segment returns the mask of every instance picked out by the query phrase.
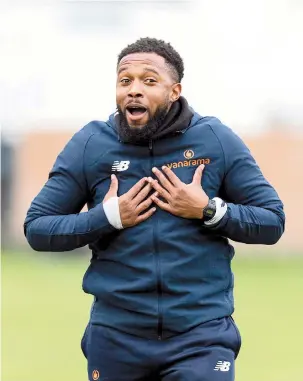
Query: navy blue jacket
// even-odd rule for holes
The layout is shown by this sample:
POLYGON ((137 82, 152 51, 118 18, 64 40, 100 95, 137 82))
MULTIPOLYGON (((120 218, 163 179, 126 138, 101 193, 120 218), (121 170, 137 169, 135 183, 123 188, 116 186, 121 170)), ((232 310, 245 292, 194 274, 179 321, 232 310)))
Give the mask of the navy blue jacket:
POLYGON ((113 115, 107 123, 94 121, 75 134, 58 157, 50 174, 49 179, 31 205, 25 221, 25 234, 32 248, 39 251, 66 251, 89 245, 92 252, 92 260, 83 280, 83 290, 95 296, 95 301, 91 314, 91 322, 104 325, 147 338, 160 337, 166 338, 188 330, 203 322, 232 314, 234 309, 233 294, 233 277, 231 266, 234 250, 228 239, 249 244, 275 244, 283 234, 285 218, 282 204, 275 190, 265 179, 250 152, 241 139, 214 117, 202 117, 195 112, 189 127, 177 135, 173 135, 154 141, 152 146, 136 146, 119 141, 113 115), (116 172, 119 182, 118 196, 124 194, 142 177, 152 175, 151 168, 169 165, 184 183, 191 183, 195 169, 201 162, 206 164, 202 180, 202 187, 210 198, 218 196, 228 202, 228 211, 220 222, 214 227, 205 227, 202 221, 180 218, 159 209, 151 218, 136 226, 122 230, 117 230, 109 224, 102 206, 102 201, 109 188, 111 173, 116 172), (88 211, 79 213, 87 202, 88 211))

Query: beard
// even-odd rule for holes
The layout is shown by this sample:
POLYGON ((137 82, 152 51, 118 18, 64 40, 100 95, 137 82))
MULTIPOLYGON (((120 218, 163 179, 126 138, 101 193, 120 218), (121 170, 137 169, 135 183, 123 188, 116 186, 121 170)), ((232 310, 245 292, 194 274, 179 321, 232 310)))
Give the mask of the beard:
MULTIPOLYGON (((149 142, 153 137, 156 132, 161 126, 163 124, 169 109, 169 104, 167 101, 165 104, 158 107, 154 115, 150 117, 146 125, 142 127, 132 127, 128 124, 126 114, 126 110, 124 113, 118 105, 117 109, 119 113, 119 124, 118 122, 119 133, 123 141, 131 143, 140 144, 149 142)), ((147 110, 148 114, 150 112, 147 110)))

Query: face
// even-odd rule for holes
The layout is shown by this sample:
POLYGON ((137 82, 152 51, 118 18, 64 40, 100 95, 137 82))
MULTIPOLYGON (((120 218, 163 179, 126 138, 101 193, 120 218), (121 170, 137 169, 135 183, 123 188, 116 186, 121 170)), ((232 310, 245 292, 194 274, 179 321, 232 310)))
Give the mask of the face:
POLYGON ((119 112, 124 120, 131 129, 142 129, 151 123, 155 124, 166 115, 172 103, 176 101, 180 96, 181 90, 181 84, 175 82, 171 72, 164 58, 154 53, 133 53, 122 58, 118 66, 117 73, 116 96, 116 101, 119 112))

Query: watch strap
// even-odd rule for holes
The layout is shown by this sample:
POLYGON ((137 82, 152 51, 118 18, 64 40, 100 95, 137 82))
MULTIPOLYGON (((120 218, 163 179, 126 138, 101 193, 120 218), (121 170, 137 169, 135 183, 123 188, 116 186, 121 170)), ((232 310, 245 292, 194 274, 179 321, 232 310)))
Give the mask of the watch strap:
POLYGON ((227 205, 222 199, 218 197, 215 197, 211 200, 215 201, 216 207, 216 211, 214 215, 211 219, 205 220, 204 223, 207 226, 211 226, 216 224, 223 218, 227 211, 227 205))

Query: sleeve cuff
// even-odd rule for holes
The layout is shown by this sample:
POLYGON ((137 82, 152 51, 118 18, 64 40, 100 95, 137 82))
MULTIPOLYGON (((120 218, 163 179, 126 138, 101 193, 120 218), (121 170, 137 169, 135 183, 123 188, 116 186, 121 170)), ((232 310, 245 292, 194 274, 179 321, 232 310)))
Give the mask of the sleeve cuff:
POLYGON ((121 220, 120 214, 118 197, 112 197, 106 201, 103 205, 104 212, 110 224, 117 229, 121 230, 123 227, 121 220))

